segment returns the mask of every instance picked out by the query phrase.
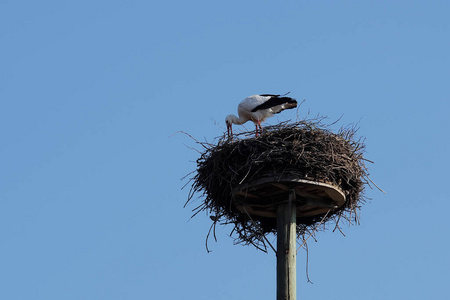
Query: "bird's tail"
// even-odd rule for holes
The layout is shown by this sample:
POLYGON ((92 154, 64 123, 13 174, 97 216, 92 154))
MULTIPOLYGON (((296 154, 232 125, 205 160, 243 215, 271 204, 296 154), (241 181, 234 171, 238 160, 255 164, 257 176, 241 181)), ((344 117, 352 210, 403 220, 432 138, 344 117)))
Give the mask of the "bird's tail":
POLYGON ((288 97, 280 97, 278 98, 283 104, 284 109, 292 109, 297 107, 297 101, 295 99, 288 97))

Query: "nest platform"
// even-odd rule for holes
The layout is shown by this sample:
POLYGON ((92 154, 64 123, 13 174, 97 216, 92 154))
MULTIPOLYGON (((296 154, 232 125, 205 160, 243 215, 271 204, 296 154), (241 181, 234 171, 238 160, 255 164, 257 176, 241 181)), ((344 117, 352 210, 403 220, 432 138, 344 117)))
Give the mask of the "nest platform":
POLYGON ((362 139, 355 139, 356 128, 352 127, 341 128, 337 133, 333 133, 328 126, 322 124, 322 120, 315 119, 264 127, 263 133, 256 138, 253 131, 235 135, 232 139, 224 135, 214 144, 196 141, 205 148, 197 162, 197 168, 195 174, 191 179, 192 184, 187 203, 197 194, 202 198, 201 204, 194 208, 194 215, 205 210, 213 222, 211 228, 215 228, 216 224, 233 224, 232 232, 237 234, 236 243, 253 244, 260 249, 265 249, 265 235, 272 233, 276 234, 277 229, 276 218, 276 209, 278 205, 288 200, 290 191, 295 191, 297 235, 302 236, 314 229, 317 224, 324 224, 333 219, 337 227, 340 220, 357 221, 357 212, 364 201, 363 193, 368 174, 364 164, 363 154, 365 146, 362 139))
POLYGON ((256 217, 277 218, 277 206, 288 201, 290 191, 294 189, 295 193, 297 223, 305 223, 304 219, 324 214, 331 210, 341 207, 345 202, 346 198, 344 192, 334 185, 305 179, 288 177, 281 177, 274 176, 270 177, 265 177, 248 183, 238 187, 233 193, 234 204, 240 212, 256 217))

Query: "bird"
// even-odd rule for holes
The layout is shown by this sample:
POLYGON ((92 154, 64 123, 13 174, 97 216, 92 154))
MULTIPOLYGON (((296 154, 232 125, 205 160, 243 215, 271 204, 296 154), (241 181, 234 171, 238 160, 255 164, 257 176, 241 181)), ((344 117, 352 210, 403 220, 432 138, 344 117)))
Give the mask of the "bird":
POLYGON ((253 95, 244 99, 238 106, 238 117, 232 114, 228 115, 225 120, 227 126, 228 136, 229 137, 233 136, 232 128, 232 124, 242 125, 248 121, 253 121, 256 127, 255 136, 258 136, 259 131, 262 132, 261 122, 265 121, 265 119, 286 109, 292 109, 297 107, 297 101, 294 99, 289 97, 285 97, 285 95, 262 94, 260 95, 253 95))

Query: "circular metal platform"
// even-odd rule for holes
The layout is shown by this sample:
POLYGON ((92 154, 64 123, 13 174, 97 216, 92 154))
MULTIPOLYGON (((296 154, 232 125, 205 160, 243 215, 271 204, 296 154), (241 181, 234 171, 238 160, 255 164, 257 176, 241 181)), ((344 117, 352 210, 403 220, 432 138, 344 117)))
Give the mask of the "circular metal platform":
POLYGON ((289 191, 294 189, 296 198, 296 206, 297 218, 306 217, 311 217, 327 213, 331 209, 337 209, 345 203, 346 199, 344 192, 339 188, 331 184, 299 178, 273 176, 271 177, 264 177, 254 181, 239 186, 233 191, 234 201, 234 205, 243 213, 247 213, 254 216, 277 218, 276 210, 278 204, 288 201, 289 197, 289 191))

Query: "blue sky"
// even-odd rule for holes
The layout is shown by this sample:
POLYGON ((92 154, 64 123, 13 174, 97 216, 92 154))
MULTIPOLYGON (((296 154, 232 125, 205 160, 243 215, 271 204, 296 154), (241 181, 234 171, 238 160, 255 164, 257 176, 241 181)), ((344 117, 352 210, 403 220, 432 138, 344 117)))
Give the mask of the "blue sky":
MULTIPOLYGON (((306 252, 299 250, 297 282, 298 299, 417 299, 442 298, 449 293, 450 261, 449 225, 445 214, 450 210, 448 182, 450 67, 450 3, 444 1, 55 1, 0 1, 0 163, 0 299, 275 299, 275 255, 262 253, 252 248, 234 245, 228 227, 217 229, 218 243, 211 242, 212 253, 206 253, 204 242, 211 221, 205 214, 189 219, 196 202, 183 209, 188 190, 182 190, 182 177, 194 169, 198 153, 184 146, 195 146, 188 137, 173 134, 181 129, 199 139, 211 141, 225 131, 223 120, 228 113, 236 113, 237 103, 247 96, 260 93, 286 93, 305 102, 299 111, 300 116, 322 114, 334 120, 342 116, 341 125, 359 122, 359 135, 366 137, 367 158, 376 162, 369 166, 372 179, 388 193, 368 189, 366 195, 373 199, 361 209, 361 225, 343 229, 346 236, 328 231, 317 233, 317 242, 309 242, 309 277, 314 284, 307 283, 305 272, 306 252)), ((289 111, 267 123, 296 118, 295 112, 289 111)), ((242 128, 253 129, 251 123, 242 128)))

